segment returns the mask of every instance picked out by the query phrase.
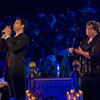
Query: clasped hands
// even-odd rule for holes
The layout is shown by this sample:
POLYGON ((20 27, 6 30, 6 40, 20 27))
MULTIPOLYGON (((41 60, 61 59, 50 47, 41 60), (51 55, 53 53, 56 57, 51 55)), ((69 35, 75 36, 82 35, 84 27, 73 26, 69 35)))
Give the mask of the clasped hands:
POLYGON ((78 49, 70 48, 69 49, 70 53, 74 54, 74 53, 78 55, 82 55, 83 51, 80 47, 78 49))
POLYGON ((11 31, 11 26, 7 26, 3 29, 5 30, 1 30, 3 31, 1 32, 5 34, 2 34, 2 38, 5 38, 10 37, 12 30, 11 31))

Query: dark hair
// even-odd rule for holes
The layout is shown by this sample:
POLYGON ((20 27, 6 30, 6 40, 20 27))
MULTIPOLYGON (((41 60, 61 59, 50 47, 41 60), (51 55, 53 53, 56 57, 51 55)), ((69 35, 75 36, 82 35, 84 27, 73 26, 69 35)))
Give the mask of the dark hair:
POLYGON ((100 33, 100 24, 98 22, 94 21, 88 21, 86 25, 87 26, 92 25, 94 30, 98 33, 100 33))
POLYGON ((21 21, 21 25, 22 25, 26 26, 24 28, 25 31, 27 29, 28 25, 27 21, 21 18, 17 18, 16 20, 20 20, 21 21))

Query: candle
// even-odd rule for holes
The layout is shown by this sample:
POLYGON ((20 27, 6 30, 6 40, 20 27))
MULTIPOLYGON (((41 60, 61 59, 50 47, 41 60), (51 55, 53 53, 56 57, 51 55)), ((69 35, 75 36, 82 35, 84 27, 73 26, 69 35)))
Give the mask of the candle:
POLYGON ((80 94, 78 93, 76 93, 76 96, 77 100, 80 100, 80 94))
POLYGON ((67 91, 66 95, 67 93, 66 97, 67 95, 67 99, 68 99, 68 95, 71 94, 67 91))
POLYGON ((71 97, 69 93, 68 98, 68 100, 71 100, 71 97))
POLYGON ((31 95, 31 93, 28 93, 27 96, 30 97, 31 95))
POLYGON ((73 97, 73 100, 76 100, 76 97, 73 97))
POLYGON ((32 97, 32 100, 36 100, 36 97, 32 97))
POLYGON ((28 100, 31 100, 31 93, 28 93, 27 96, 28 96, 28 100))
POLYGON ((69 95, 69 92, 67 92, 67 95, 69 95))
POLYGON ((83 93, 80 89, 79 91, 80 96, 80 100, 83 100, 83 93))
POLYGON ((73 89, 70 90, 71 100, 74 96, 75 90, 73 89))
POLYGON ((28 90, 26 90, 26 94, 30 93, 30 91, 28 90))

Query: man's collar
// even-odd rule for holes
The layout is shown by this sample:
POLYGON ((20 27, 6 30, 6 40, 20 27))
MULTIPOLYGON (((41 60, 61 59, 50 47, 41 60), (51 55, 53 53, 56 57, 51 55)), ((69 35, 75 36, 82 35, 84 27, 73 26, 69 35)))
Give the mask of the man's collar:
POLYGON ((16 37, 22 34, 23 34, 23 32, 19 34, 15 34, 14 38, 15 37, 16 37))

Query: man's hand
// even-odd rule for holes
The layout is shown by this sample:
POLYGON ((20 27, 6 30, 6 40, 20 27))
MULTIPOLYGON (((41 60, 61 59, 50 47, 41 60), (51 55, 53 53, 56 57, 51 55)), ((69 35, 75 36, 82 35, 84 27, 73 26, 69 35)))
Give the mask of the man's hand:
POLYGON ((6 38, 6 37, 10 36, 12 31, 10 26, 6 26, 4 30, 1 32, 5 32, 4 33, 2 37, 6 38))
POLYGON ((4 38, 6 38, 6 35, 4 34, 2 34, 2 38, 6 39, 4 38))

